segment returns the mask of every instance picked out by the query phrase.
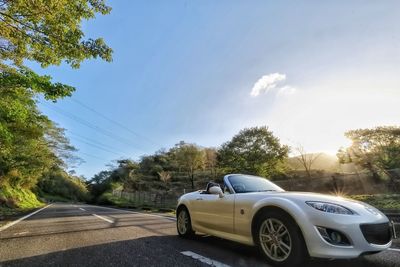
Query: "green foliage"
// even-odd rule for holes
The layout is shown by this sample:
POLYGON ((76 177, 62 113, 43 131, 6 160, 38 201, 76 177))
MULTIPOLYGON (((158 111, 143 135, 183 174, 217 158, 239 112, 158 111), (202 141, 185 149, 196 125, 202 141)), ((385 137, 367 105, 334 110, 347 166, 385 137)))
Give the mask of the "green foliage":
POLYGON ((194 144, 189 144, 181 142, 172 149, 175 158, 177 163, 183 170, 187 172, 190 180, 192 189, 195 189, 194 182, 194 175, 196 170, 204 168, 205 160, 205 155, 204 150, 200 148, 194 144))
POLYGON ((345 136, 352 141, 352 145, 348 148, 339 150, 337 155, 341 163, 353 163, 372 172, 376 178, 380 171, 389 176, 391 175, 385 171, 392 169, 400 168, 400 127, 383 126, 372 129, 364 129, 352 130, 345 133, 345 136))
MULTIPOLYGON (((0 75, 0 118, 0 187, 17 189, 17 191, 7 190, 16 195, 8 194, 3 194, 8 199, 21 198, 21 192, 27 192, 22 199, 26 200, 16 202, 16 207, 25 208, 37 206, 37 202, 29 196, 32 194, 29 190, 35 187, 38 181, 44 173, 48 172, 56 166, 61 167, 65 167, 78 159, 72 154, 77 150, 68 141, 64 134, 64 129, 58 127, 38 110, 34 98, 35 92, 22 86, 13 86, 6 76, 0 75)), ((27 85, 33 81, 27 81, 27 85)))
POLYGON ((240 132, 230 143, 225 143, 218 152, 213 148, 203 148, 195 144, 186 143, 182 141, 168 150, 157 151, 154 155, 143 156, 138 163, 128 160, 119 160, 117 165, 111 171, 103 171, 93 177, 89 182, 89 187, 95 201, 105 201, 104 194, 111 191, 111 183, 116 182, 122 183, 122 189, 126 191, 150 191, 164 194, 170 191, 188 189, 190 186, 193 191, 197 186, 205 186, 209 180, 222 180, 219 174, 226 173, 233 170, 240 172, 268 175, 276 174, 284 169, 284 160, 287 156, 288 147, 279 144, 279 140, 270 133, 264 126, 260 128, 246 129, 240 132), (226 165, 228 155, 232 155, 251 165, 235 166, 236 162, 231 161, 232 165, 226 165), (243 149, 243 138, 247 141, 245 149, 243 149))
POLYGON ((0 189, 0 207, 17 208, 22 209, 22 210, 35 208, 39 207, 43 205, 37 198, 36 196, 31 190, 19 187, 12 187, 7 185, 3 185, 0 189))
POLYGON ((377 195, 356 195, 348 196, 351 198, 360 201, 365 202, 379 209, 386 210, 400 210, 400 195, 398 194, 379 194, 377 195))
POLYGON ((279 141, 267 127, 255 127, 242 130, 233 137, 231 141, 224 143, 218 151, 218 164, 225 172, 230 173, 234 172, 239 173, 243 173, 254 174, 266 177, 273 175, 282 170, 283 166, 283 161, 287 158, 289 149, 286 145, 281 145, 279 141))
POLYGON ((64 129, 58 127, 39 111, 33 98, 34 92, 21 87, 13 88, 1 89, 0 94, 0 135, 0 184, 9 184, 12 186, 21 186, 25 188, 31 188, 36 184, 39 177, 45 172, 54 166, 65 166, 76 159, 72 154, 76 149, 69 144, 69 140, 64 136, 64 129))
POLYGON ((48 172, 43 175, 38 184, 39 189, 46 194, 51 195, 55 195, 60 196, 66 199, 77 201, 84 201, 88 200, 89 196, 87 187, 85 182, 82 178, 70 175, 61 169, 55 168, 48 172))
POLYGON ((73 67, 77 68, 84 59, 99 57, 107 61, 111 61, 112 50, 104 42, 101 38, 84 40, 84 34, 81 29, 81 22, 95 17, 96 13, 100 13, 104 15, 109 13, 111 8, 105 5, 104 0, 39 0, 35 1, 17 0, 10 1, 6 0, 0 0, 0 35, 1 39, 0 48, 0 63, 3 61, 10 61, 19 66, 23 65, 23 59, 33 60, 39 62, 44 67, 51 65, 58 65, 64 60, 73 67))
POLYGON ((54 152, 46 144, 46 140, 45 135, 47 127, 55 127, 52 123, 37 110, 36 105, 32 97, 32 92, 19 88, 14 89, 4 89, 0 91, 0 128, 0 183, 7 182, 14 186, 18 185, 29 188, 35 184, 42 171, 52 165, 56 159, 54 152))
POLYGON ((139 164, 139 168, 137 172, 145 176, 152 176, 157 177, 159 172, 166 171, 173 171, 178 168, 178 164, 174 156, 174 149, 170 149, 169 151, 160 150, 155 153, 156 154, 143 156, 140 160, 139 164))
POLYGON ((75 91, 74 87, 66 85, 59 83, 51 83, 51 76, 41 76, 35 73, 31 70, 25 67, 21 67, 17 69, 13 69, 7 68, 0 72, 0 90, 12 90, 24 88, 28 90, 31 90, 36 93, 43 93, 46 99, 55 101, 56 99, 65 97, 70 95, 75 91))
POLYGON ((68 175, 62 169, 77 162, 77 158, 72 154, 77 150, 69 144, 69 140, 64 136, 64 129, 58 127, 38 110, 35 100, 38 94, 42 94, 47 100, 55 101, 60 98, 70 96, 76 88, 60 83, 53 83, 50 76, 42 76, 23 66, 25 60, 36 61, 43 67, 62 64, 63 61, 77 69, 83 60, 97 57, 110 62, 112 51, 101 38, 95 39, 86 39, 81 29, 81 22, 95 17, 96 13, 108 14, 112 8, 105 5, 104 0, 36 0, 32 1, 18 0, 14 1, 0 0, 0 161, 0 186, 3 196, 6 200, 0 206, 9 201, 20 198, 25 200, 16 202, 16 207, 28 207, 37 205, 29 189, 34 188, 40 179, 40 190, 52 194, 58 194, 70 199, 83 200, 87 198, 87 191, 85 183, 81 178, 68 175))
POLYGON ((90 191, 92 197, 92 201, 97 202, 104 193, 114 189, 122 184, 127 188, 131 190, 135 190, 140 188, 141 183, 141 178, 143 175, 137 172, 140 167, 139 164, 129 159, 123 159, 116 161, 118 165, 114 167, 111 171, 102 171, 95 175, 92 179, 88 181, 88 187, 90 191))

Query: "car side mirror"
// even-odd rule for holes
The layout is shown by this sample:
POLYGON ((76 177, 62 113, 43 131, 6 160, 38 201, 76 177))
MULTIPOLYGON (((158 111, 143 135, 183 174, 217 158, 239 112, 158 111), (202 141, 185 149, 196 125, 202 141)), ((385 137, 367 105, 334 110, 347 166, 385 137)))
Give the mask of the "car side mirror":
POLYGON ((210 194, 214 194, 219 195, 220 198, 224 197, 224 193, 223 193, 221 188, 218 186, 213 186, 209 188, 209 192, 210 194))

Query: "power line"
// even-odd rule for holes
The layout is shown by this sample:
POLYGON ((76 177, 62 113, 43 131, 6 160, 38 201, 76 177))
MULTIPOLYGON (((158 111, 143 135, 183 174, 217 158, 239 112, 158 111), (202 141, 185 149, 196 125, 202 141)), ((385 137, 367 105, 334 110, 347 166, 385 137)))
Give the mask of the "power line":
POLYGON ((106 159, 98 157, 94 155, 93 155, 83 152, 80 151, 79 153, 80 153, 87 156, 98 159, 104 161, 108 161, 106 159))
POLYGON ((71 137, 74 138, 78 138, 83 140, 84 141, 89 142, 95 145, 103 147, 103 148, 111 150, 116 151, 121 154, 129 154, 118 149, 117 150, 113 150, 116 148, 103 143, 97 141, 86 137, 76 133, 69 130, 68 129, 68 133, 74 136, 71 137))
POLYGON ((112 153, 117 155, 121 155, 119 153, 112 151, 97 145, 93 144, 77 138, 78 137, 74 137, 75 140, 79 142, 83 143, 98 149, 102 150, 106 152, 112 153))
POLYGON ((87 127, 95 130, 102 134, 120 142, 121 143, 134 147, 138 150, 139 150, 143 152, 146 152, 139 148, 135 145, 131 143, 127 140, 118 136, 107 130, 101 128, 81 118, 77 117, 77 116, 58 107, 53 106, 41 101, 40 102, 49 108, 57 112, 62 115, 67 117, 87 127))
POLYGON ((71 98, 70 100, 78 104, 96 114, 106 120, 112 123, 129 132, 136 136, 145 140, 150 143, 154 144, 158 146, 163 146, 156 142, 134 131, 122 124, 108 117, 94 109, 95 108, 90 107, 87 105, 78 100, 71 98))

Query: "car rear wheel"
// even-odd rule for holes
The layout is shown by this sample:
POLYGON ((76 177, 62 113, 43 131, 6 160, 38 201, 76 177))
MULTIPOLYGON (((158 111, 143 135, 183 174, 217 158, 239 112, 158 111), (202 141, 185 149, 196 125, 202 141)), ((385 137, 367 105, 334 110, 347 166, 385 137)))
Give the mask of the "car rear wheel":
POLYGON ((194 235, 194 231, 192 229, 190 215, 188 211, 185 207, 181 207, 183 208, 179 208, 177 214, 177 231, 180 237, 190 237, 194 235))
POLYGON ((268 262, 278 266, 298 266, 302 264, 307 257, 307 250, 301 231, 293 219, 289 215, 282 211, 277 210, 265 211, 261 216, 260 216, 256 225, 256 241, 261 251, 266 258, 268 262))

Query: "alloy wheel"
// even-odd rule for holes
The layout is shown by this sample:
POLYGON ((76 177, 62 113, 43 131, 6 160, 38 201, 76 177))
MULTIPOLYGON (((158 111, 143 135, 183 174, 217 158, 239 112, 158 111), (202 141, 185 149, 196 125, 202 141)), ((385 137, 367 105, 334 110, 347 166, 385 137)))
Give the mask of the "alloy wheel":
POLYGON ((189 219, 187 214, 186 210, 181 210, 178 216, 177 223, 179 233, 183 235, 186 234, 188 226, 189 219))
POLYGON ((269 218, 264 220, 260 228, 259 234, 259 238, 260 244, 265 254, 274 261, 281 262, 288 258, 292 250, 292 242, 290 234, 288 230, 284 224, 280 220, 273 218, 269 218))

